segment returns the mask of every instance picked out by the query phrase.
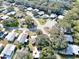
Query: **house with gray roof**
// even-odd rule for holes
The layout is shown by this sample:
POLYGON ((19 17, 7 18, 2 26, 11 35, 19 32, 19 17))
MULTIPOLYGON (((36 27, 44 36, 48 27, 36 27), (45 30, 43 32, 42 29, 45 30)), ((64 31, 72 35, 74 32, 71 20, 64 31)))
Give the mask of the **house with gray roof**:
POLYGON ((23 44, 28 41, 27 36, 24 32, 20 34, 17 40, 19 43, 23 44))
POLYGON ((49 17, 49 15, 47 14, 45 14, 41 16, 45 19, 48 19, 49 17))
POLYGON ((69 35, 65 34, 64 36, 67 41, 68 42, 73 43, 73 40, 72 35, 69 35))
POLYGON ((40 11, 39 10, 38 15, 42 16, 40 15, 44 15, 44 11, 40 11))
POLYGON ((7 40, 11 42, 14 41, 15 37, 16 37, 16 33, 13 31, 9 33, 5 38, 7 40))
POLYGON ((79 55, 79 46, 78 45, 68 44, 68 47, 62 51, 65 55, 79 55))

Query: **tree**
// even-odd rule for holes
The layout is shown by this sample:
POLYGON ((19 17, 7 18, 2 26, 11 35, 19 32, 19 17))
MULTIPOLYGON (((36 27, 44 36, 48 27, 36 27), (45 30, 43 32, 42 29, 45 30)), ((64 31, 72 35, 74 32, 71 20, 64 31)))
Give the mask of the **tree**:
POLYGON ((79 20, 75 20, 77 21, 72 21, 73 28, 72 26, 73 30, 73 33, 72 34, 74 39, 74 43, 79 44, 79 20))
POLYGON ((3 20, 3 25, 6 27, 17 27, 19 25, 18 20, 17 20, 13 18, 7 20, 3 20))
POLYGON ((57 20, 59 26, 60 26, 65 30, 67 27, 71 27, 71 23, 70 20, 62 19, 58 19, 60 20, 57 20))
POLYGON ((50 46, 50 41, 48 36, 44 34, 40 35, 38 35, 36 39, 36 45, 37 47, 42 49, 43 48, 49 46, 50 46))
POLYGON ((27 28, 31 28, 35 27, 35 24, 33 19, 29 16, 27 16, 26 18, 25 16, 25 21, 27 25, 27 28))
POLYGON ((11 6, 7 8, 8 12, 14 11, 14 7, 11 6))
POLYGON ((60 26, 56 25, 54 26, 53 26, 52 30, 50 32, 50 36, 51 44, 52 48, 56 49, 60 49, 65 48, 67 47, 67 43, 65 37, 64 39, 64 34, 62 28, 60 26))
POLYGON ((36 33, 38 35, 42 35, 43 34, 41 30, 37 30, 36 33))
POLYGON ((28 51, 24 49, 25 50, 19 51, 18 52, 17 50, 16 55, 14 59, 32 59, 32 56, 29 51, 28 51))
POLYGON ((40 59, 56 59, 56 57, 53 50, 49 47, 44 47, 46 48, 43 48, 41 53, 40 54, 40 59))
POLYGON ((5 0, 12 3, 16 2, 13 0, 5 0))

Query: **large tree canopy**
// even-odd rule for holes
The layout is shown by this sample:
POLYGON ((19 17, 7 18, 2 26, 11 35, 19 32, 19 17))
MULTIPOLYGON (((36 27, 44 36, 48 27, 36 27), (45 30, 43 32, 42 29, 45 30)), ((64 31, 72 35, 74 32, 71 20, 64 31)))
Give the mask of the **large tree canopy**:
POLYGON ((41 53, 40 54, 40 59, 56 59, 56 57, 53 50, 52 51, 51 47, 47 47, 43 48, 41 53))
POLYGON ((48 36, 44 34, 40 35, 38 35, 36 39, 36 44, 39 48, 43 48, 49 46, 50 46, 50 41, 48 36))
POLYGON ((67 43, 65 37, 64 39, 64 35, 63 31, 60 26, 56 25, 57 26, 53 26, 52 30, 50 32, 50 38, 52 45, 53 48, 56 49, 61 49, 67 47, 67 43))

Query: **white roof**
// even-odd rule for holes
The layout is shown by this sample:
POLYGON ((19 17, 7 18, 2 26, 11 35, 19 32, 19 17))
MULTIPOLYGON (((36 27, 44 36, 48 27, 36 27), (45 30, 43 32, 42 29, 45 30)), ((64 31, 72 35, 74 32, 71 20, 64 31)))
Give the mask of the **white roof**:
POLYGON ((4 27, 3 24, 0 24, 0 27, 3 28, 4 27))
POLYGON ((50 17, 53 18, 57 17, 57 15, 55 14, 51 14, 50 17))
POLYGON ((65 35, 67 34, 64 35, 67 41, 69 42, 73 42, 73 40, 72 35, 65 35))
POLYGON ((24 44, 25 41, 26 43, 27 37, 25 33, 21 33, 18 38, 17 41, 20 43, 24 44))
POLYGON ((7 44, 5 48, 3 50, 1 54, 1 56, 5 56, 3 55, 7 56, 11 56, 14 51, 16 46, 12 44, 7 44))
POLYGON ((32 11, 34 9, 30 7, 26 9, 29 11, 32 11))
POLYGON ((13 11, 8 13, 6 14, 8 15, 13 15, 17 12, 13 11))
POLYGON ((39 15, 43 15, 44 13, 44 11, 39 11, 38 13, 39 15))
POLYGON ((68 44, 68 46, 66 50, 64 50, 65 54, 72 55, 73 55, 74 52, 75 55, 79 55, 79 46, 70 44, 68 44))
POLYGON ((63 19, 65 17, 63 15, 59 15, 58 18, 59 19, 63 19))
POLYGON ((39 9, 34 9, 34 11, 39 12, 39 9))
POLYGON ((73 49, 73 53, 77 55, 79 55, 79 46, 75 45, 71 45, 72 49, 73 49))
POLYGON ((16 33, 14 32, 10 32, 5 38, 9 41, 13 41, 16 36, 16 33))
POLYGON ((8 18, 10 16, 5 16, 7 15, 3 16, 0 18, 4 19, 4 20, 8 18))
POLYGON ((49 18, 49 15, 45 14, 41 17, 45 18, 49 18))

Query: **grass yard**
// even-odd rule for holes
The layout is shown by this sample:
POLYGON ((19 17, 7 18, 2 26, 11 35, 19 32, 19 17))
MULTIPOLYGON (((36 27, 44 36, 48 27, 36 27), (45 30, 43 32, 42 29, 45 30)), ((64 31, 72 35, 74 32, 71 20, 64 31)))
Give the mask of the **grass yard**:
POLYGON ((46 24, 46 20, 40 17, 38 20, 42 26, 43 25, 46 24))
POLYGON ((0 44, 1 42, 5 47, 8 43, 8 41, 7 40, 0 40, 0 44))

